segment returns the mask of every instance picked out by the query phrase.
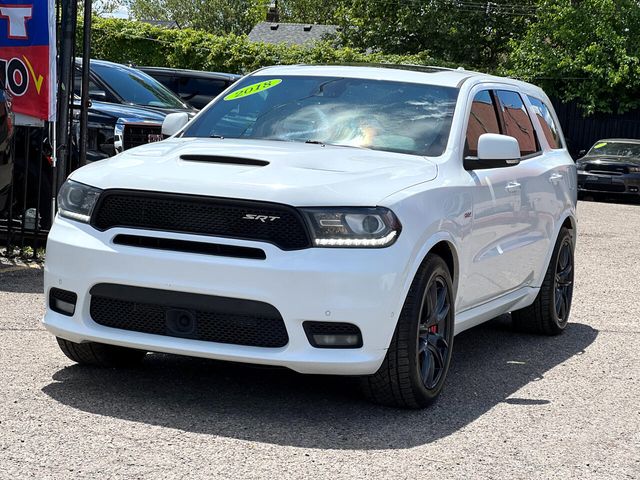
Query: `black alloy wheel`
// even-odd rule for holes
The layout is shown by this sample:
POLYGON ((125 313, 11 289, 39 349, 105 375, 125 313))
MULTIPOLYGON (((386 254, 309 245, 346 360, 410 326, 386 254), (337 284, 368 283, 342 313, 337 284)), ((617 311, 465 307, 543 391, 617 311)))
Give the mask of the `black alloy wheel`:
POLYGON ((420 318, 418 337, 418 361, 421 379, 425 387, 430 390, 436 388, 446 370, 449 348, 449 332, 450 326, 447 321, 451 307, 450 296, 445 278, 435 276, 424 292, 419 318, 420 318))
POLYGON ((373 402, 385 405, 404 408, 423 408, 434 402, 438 397, 444 386, 452 355, 454 324, 454 301, 453 284, 448 266, 440 256, 430 253, 424 260, 411 285, 401 312, 395 330, 385 357, 378 371, 362 379, 363 392, 373 402))
POLYGON ((519 331, 549 335, 558 335, 567 327, 572 302, 574 282, 574 240, 572 231, 564 227, 560 231, 548 267, 536 298, 530 306, 511 312, 514 327, 519 331))
POLYGON ((555 312, 559 323, 563 325, 567 323, 572 300, 573 290, 574 267, 573 262, 573 248, 569 238, 565 238, 560 247, 556 264, 554 296, 554 300, 555 312))

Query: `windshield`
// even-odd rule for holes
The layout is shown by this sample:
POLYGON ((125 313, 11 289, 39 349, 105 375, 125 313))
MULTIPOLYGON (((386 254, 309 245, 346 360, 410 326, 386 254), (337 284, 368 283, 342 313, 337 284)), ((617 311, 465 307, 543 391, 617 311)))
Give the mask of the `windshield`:
POLYGON ((163 108, 187 109, 188 107, 170 91, 156 80, 140 71, 114 64, 107 65, 94 63, 92 61, 91 67, 108 86, 116 92, 125 102, 137 105, 158 107, 163 108))
POLYGON ((431 156, 441 156, 447 143, 458 90, 453 88, 398 82, 365 79, 309 76, 282 76, 278 77, 250 76, 238 82, 230 93, 211 104, 184 133, 184 137, 220 137, 320 143, 431 156))
POLYGON ((589 152, 589 155, 596 155, 600 156, 604 155, 609 156, 638 157, 640 157, 640 143, 614 142, 607 142, 603 141, 595 144, 589 152))

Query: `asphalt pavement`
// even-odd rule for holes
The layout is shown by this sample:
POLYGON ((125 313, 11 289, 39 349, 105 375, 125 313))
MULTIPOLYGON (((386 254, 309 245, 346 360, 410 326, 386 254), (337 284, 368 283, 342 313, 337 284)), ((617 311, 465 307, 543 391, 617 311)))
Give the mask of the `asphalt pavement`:
POLYGON ((321 478, 600 479, 640 479, 640 205, 580 202, 575 296, 568 330, 558 337, 542 337, 512 332, 507 315, 457 336, 452 366, 443 395, 435 406, 422 411, 405 411, 370 405, 360 397, 353 379, 299 375, 285 370, 253 367, 158 354, 148 355, 141 369, 119 371, 80 367, 68 360, 39 322, 44 309, 41 269, 0 262, 0 479, 133 478, 199 479, 204 478, 321 478))

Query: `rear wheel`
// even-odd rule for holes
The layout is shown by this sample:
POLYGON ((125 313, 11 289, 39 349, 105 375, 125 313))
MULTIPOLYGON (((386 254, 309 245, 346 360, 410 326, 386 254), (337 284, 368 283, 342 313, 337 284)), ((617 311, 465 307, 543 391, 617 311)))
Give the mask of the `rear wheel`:
POLYGON ((442 390, 452 355, 454 315, 452 282, 450 273, 446 264, 439 256, 430 254, 423 263, 410 288, 390 345, 382 365, 376 373, 362 379, 363 392, 373 402, 391 406, 407 408, 421 408, 427 406, 436 400, 442 390))
POLYGON ((553 252, 552 257, 539 292, 533 304, 523 309, 512 312, 513 325, 517 330, 550 335, 556 335, 562 332, 567 326, 572 300, 573 292, 574 268, 574 253, 573 240, 570 232, 567 228, 563 227, 560 232, 553 252))
POLYGON ((63 353, 70 359, 80 364, 104 367, 131 367, 139 365, 147 352, 145 351, 93 342, 79 343, 73 342, 57 337, 58 344, 63 353))

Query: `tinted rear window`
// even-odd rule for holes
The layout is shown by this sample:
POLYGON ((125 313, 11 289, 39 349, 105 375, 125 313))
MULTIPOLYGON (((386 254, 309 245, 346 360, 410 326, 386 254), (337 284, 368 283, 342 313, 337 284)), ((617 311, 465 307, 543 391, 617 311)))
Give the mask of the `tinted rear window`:
POLYGON ((532 104, 533 110, 539 121, 546 139, 552 149, 562 149, 563 147, 559 130, 552 115, 550 110, 543 101, 534 97, 528 96, 529 100, 532 104))

